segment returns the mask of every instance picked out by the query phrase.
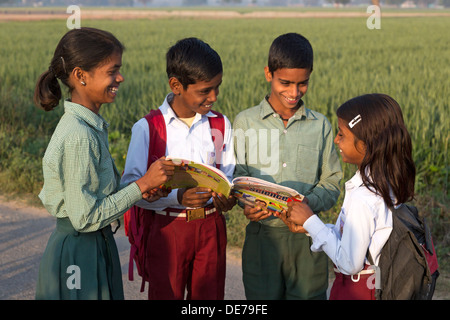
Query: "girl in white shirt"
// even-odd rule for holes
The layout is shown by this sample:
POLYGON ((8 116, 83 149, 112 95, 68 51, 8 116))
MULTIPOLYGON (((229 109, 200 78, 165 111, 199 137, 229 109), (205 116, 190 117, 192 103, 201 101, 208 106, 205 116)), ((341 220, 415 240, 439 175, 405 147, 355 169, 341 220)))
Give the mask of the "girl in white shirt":
POLYGON ((335 264, 336 279, 330 293, 330 299, 359 299, 374 300, 373 270, 366 259, 368 250, 377 266, 381 250, 388 239, 392 229, 392 213, 389 208, 411 200, 414 194, 415 167, 412 157, 412 146, 410 136, 405 126, 401 110, 397 102, 389 96, 381 94, 368 94, 351 99, 337 109, 339 131, 334 141, 338 146, 344 162, 357 165, 359 170, 345 185, 346 192, 342 208, 335 225, 326 225, 311 210, 306 203, 294 202, 289 203, 289 210, 286 214, 287 221, 301 226, 311 235, 313 242, 310 250, 315 251, 323 250, 335 264))

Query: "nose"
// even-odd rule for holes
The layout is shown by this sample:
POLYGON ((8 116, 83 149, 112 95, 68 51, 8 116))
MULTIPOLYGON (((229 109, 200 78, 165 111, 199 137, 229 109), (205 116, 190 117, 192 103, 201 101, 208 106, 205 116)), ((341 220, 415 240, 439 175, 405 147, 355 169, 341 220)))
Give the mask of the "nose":
POLYGON ((296 98, 300 95, 300 91, 301 91, 300 89, 297 85, 293 84, 290 89, 289 95, 290 93, 291 98, 296 98))
POLYGON ((213 90, 212 89, 208 97, 208 101, 212 103, 216 102, 217 101, 217 97, 219 94, 219 89, 217 88, 213 90))
POLYGON ((125 81, 123 80, 125 80, 123 76, 119 71, 116 78, 116 82, 120 83, 123 82, 125 81))
POLYGON ((334 142, 337 146, 339 143, 338 135, 336 135, 334 139, 334 142))

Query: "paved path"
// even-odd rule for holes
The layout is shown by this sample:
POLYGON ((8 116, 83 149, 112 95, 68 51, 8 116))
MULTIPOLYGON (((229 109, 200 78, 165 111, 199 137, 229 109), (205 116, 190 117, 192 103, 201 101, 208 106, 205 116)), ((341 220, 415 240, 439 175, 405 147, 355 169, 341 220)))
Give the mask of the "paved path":
MULTIPOLYGON (((49 237, 55 226, 55 219, 48 214, 45 209, 29 207, 17 202, 5 202, 0 200, 0 300, 34 300, 36 282, 39 264, 41 258, 49 237)), ((144 300, 148 297, 146 292, 140 294, 140 278, 135 271, 135 281, 128 281, 129 245, 122 226, 115 236, 121 260, 125 296, 126 300, 144 300)), ((225 300, 240 300, 245 298, 242 280, 241 265, 239 257, 240 249, 229 248, 227 256, 227 268, 225 300)))

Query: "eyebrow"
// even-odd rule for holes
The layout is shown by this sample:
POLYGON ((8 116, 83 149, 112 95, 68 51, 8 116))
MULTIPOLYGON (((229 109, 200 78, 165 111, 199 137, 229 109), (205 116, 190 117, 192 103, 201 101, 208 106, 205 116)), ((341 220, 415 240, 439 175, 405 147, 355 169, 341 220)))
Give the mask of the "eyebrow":
POLYGON ((122 64, 115 64, 115 65, 110 67, 109 70, 120 68, 122 67, 122 64))
POLYGON ((222 81, 220 81, 220 83, 216 86, 212 86, 204 88, 200 88, 199 91, 204 91, 211 90, 215 88, 220 86, 222 83, 222 81))
MULTIPOLYGON (((277 79, 281 82, 289 83, 290 84, 295 83, 297 82, 287 80, 280 78, 277 79)), ((309 82, 309 78, 308 78, 300 82, 299 83, 299 84, 303 84, 307 82, 309 82)))

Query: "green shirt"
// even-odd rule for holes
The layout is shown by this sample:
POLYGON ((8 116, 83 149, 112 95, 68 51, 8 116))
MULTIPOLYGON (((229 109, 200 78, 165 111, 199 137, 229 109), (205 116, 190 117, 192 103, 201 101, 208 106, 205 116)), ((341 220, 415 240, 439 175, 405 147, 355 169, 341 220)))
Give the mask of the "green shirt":
POLYGON ((48 146, 43 159, 43 165, 44 185, 39 197, 49 213, 58 218, 68 217, 76 230, 83 232, 95 231, 106 226, 119 217, 136 202, 142 198, 141 192, 136 183, 132 183, 128 186, 120 186, 121 177, 116 167, 109 151, 108 140, 108 124, 101 116, 78 104, 65 100, 65 112, 58 124, 48 146))
MULTIPOLYGON (((257 106, 242 111, 236 117, 234 123, 236 165, 235 176, 250 176, 262 179, 292 188, 307 197, 311 208, 316 213, 329 209, 334 206, 340 193, 339 183, 342 177, 342 171, 338 156, 334 146, 332 129, 330 123, 324 115, 306 108, 302 105, 289 120, 286 129, 281 118, 272 108, 266 98, 257 106)), ((280 219, 272 217, 260 222, 275 226, 286 226, 280 219)))

